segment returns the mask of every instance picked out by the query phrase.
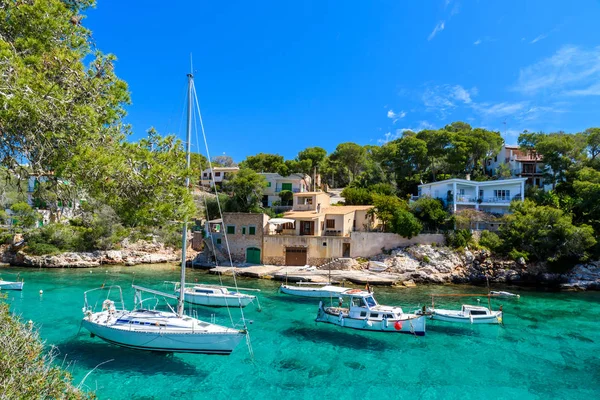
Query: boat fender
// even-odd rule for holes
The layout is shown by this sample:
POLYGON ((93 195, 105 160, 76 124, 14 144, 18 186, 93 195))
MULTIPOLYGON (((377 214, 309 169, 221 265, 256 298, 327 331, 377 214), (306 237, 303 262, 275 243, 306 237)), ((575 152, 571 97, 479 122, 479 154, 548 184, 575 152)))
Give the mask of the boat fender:
POLYGON ((372 327, 373 325, 373 324, 369 319, 365 319, 365 327, 372 327))
POLYGON ((402 330, 402 323, 400 321, 396 321, 394 325, 395 330, 399 331, 402 330))
POLYGON ((340 326, 344 327, 344 319, 343 314, 340 310, 339 316, 339 320, 340 326))
POLYGON ((387 317, 384 317, 383 320, 382 324, 384 328, 386 328, 387 330, 388 326, 388 322, 387 317))
POLYGON ((473 324, 473 316, 471 315, 469 316, 470 320, 470 323, 473 324))

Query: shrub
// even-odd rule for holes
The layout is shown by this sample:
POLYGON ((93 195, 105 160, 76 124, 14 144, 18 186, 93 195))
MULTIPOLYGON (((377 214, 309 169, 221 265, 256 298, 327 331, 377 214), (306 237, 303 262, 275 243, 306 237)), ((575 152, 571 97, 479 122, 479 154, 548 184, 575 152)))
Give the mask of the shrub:
POLYGON ((359 188, 347 187, 341 193, 341 195, 344 199, 346 205, 368 205, 372 204, 372 195, 368 190, 363 188, 359 188))
POLYGON ((25 252, 29 254, 38 256, 45 255, 53 255, 58 254, 62 251, 55 246, 50 244, 40 243, 31 243, 25 248, 25 252))
POLYGON ((526 252, 519 251, 515 249, 512 249, 508 254, 508 255, 512 260, 516 261, 520 258, 522 257, 525 261, 528 261, 529 257, 528 253, 526 252))
POLYGON ((424 257, 423 255, 422 261, 426 263, 429 263, 431 261, 429 257, 425 255, 424 257))
POLYGON ((449 247, 456 248, 462 248, 466 247, 471 244, 473 239, 471 231, 466 229, 461 229, 453 231, 449 231, 445 233, 446 243, 449 247))
POLYGON ((11 315, 7 304, 0 304, 0 339, 3 349, 0 359, 0 375, 3 379, 1 392, 3 398, 57 398, 80 399, 89 398, 89 394, 81 391, 72 385, 70 374, 58 367, 53 365, 54 354, 46 353, 36 330, 30 328, 11 315))
POLYGON ((481 236, 479 240, 479 244, 484 247, 492 251, 496 251, 500 249, 503 243, 499 236, 495 233, 486 230, 481 232, 481 236))
POLYGON ((398 209, 394 212, 392 222, 392 231, 402 236, 410 239, 414 236, 418 235, 422 231, 422 226, 418 219, 408 211, 402 209, 398 209))

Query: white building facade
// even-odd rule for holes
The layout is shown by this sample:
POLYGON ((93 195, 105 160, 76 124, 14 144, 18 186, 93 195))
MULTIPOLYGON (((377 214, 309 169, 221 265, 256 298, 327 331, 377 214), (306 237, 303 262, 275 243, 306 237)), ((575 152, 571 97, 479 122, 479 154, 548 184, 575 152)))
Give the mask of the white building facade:
POLYGON ((200 184, 205 187, 212 187, 215 185, 220 186, 227 179, 229 175, 235 173, 239 171, 239 167, 215 167, 211 169, 209 168, 202 171, 200 184), (214 176, 214 182, 213 179, 213 174, 214 176))
MULTIPOLYGON (((299 193, 308 192, 311 188, 311 177, 304 174, 292 174, 285 177, 275 173, 258 173, 263 176, 264 176, 267 182, 267 186, 263 191, 263 197, 262 199, 263 207, 271 207, 275 201, 281 201, 279 194, 285 190, 291 191, 293 193, 299 193)), ((290 206, 293 204, 281 204, 284 206, 290 206)))
POLYGON ((516 178, 511 179, 488 181, 473 181, 465 179, 450 179, 442 181, 419 185, 418 190, 418 197, 428 197, 441 199, 448 208, 454 213, 466 209, 473 209, 495 214, 503 214, 507 213, 511 202, 515 200, 520 201, 524 201, 525 185, 527 178, 516 178))
POLYGON ((542 157, 534 151, 524 151, 517 145, 503 145, 501 149, 497 155, 486 162, 486 170, 495 175, 500 165, 505 164, 509 167, 512 177, 526 178, 526 186, 535 186, 549 191, 553 186, 545 184, 543 176, 545 166, 542 157))

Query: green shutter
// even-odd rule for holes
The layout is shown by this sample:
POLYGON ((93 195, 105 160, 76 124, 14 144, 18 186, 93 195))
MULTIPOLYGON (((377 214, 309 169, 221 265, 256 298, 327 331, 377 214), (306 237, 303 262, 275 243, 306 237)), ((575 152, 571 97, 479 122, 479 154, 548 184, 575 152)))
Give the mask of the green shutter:
POLYGON ((255 235, 256 233, 256 227, 252 226, 250 226, 249 229, 249 235, 255 235))
POLYGON ((242 227, 242 234, 245 235, 246 233, 246 227, 242 227))
POLYGON ((227 234, 235 234, 235 226, 232 225, 228 225, 227 228, 227 234))
POLYGON ((285 190, 292 191, 292 183, 282 183, 282 190, 285 190))
POLYGON ((256 248, 247 248, 246 257, 246 261, 247 263, 256 264, 260 264, 260 249, 256 248))

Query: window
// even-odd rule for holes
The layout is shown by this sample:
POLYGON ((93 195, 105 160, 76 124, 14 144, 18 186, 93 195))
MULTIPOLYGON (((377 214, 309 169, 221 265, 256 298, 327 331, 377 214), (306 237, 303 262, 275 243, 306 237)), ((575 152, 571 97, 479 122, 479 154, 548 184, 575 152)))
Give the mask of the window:
POLYGON ((299 197, 298 200, 298 204, 303 205, 312 205, 313 203, 312 198, 310 197, 299 197))
POLYGON ((204 176, 205 178, 209 176, 208 175, 205 171, 203 174, 203 178, 204 176))
POLYGON ((242 228, 242 235, 245 235, 246 233, 246 228, 244 225, 242 228))
POLYGON ((370 315, 370 319, 371 318, 375 319, 379 317, 379 314, 377 313, 371 313, 370 315))
POLYGON ((457 191, 460 193, 457 193, 461 196, 464 196, 465 194, 465 190, 466 189, 462 188, 457 191))
POLYGON ((487 312, 484 310, 471 310, 470 313, 472 315, 487 315, 487 312))
POLYGON ((479 191, 479 197, 482 198, 484 197, 484 191, 485 190, 481 189, 479 191))
POLYGON ((215 177, 220 177, 221 176, 221 172, 215 172, 215 177))
POLYGON ((221 238, 217 238, 216 240, 216 244, 220 245, 222 243, 222 239, 221 238))
POLYGON ((327 247, 327 242, 322 242, 322 246, 325 247, 327 247))
POLYGON ((251 235, 255 235, 256 233, 256 227, 254 226, 249 226, 248 229, 248 234, 251 235))
POLYGON ((269 180, 267 183, 267 187, 271 187, 271 183, 272 184, 269 180))
POLYGON ((367 314, 366 311, 361 311, 360 316, 362 317, 366 317, 367 314))
POLYGON ((292 183, 282 183, 282 190, 285 190, 292 191, 292 183))
POLYGON ((373 307, 377 305, 374 299, 372 298, 374 297, 368 297, 367 296, 366 301, 369 307, 373 307))
POLYGON ((289 222, 282 225, 283 229, 294 229, 294 224, 293 222, 289 222))
POLYGON ((331 219, 327 219, 326 222, 326 228, 330 229, 335 228, 335 220, 331 219))
POLYGON ((510 198, 510 190, 494 190, 494 197, 498 198, 502 200, 509 200, 510 198))
POLYGON ((235 225, 227 225, 227 234, 235 234, 235 225))

